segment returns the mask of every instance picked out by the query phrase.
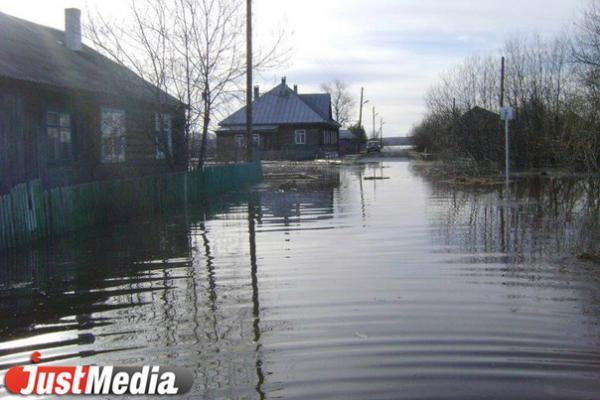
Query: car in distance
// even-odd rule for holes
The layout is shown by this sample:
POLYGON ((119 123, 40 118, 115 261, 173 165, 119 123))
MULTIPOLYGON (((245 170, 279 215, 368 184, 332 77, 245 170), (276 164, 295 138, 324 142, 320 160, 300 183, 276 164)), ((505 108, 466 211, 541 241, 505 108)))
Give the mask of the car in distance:
POLYGON ((369 153, 376 152, 380 152, 381 150, 381 146, 379 141, 377 140, 369 140, 366 145, 366 152, 369 153))

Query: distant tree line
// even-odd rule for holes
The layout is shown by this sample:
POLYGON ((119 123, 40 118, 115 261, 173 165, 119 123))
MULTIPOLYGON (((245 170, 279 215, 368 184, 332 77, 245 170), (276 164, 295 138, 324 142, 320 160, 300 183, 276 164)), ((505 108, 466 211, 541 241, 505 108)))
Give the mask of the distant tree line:
MULTIPOLYGON (((504 104, 516 110, 516 120, 512 122, 511 137, 512 164, 519 169, 559 166, 580 170, 600 171, 600 1, 593 0, 583 13, 572 34, 546 39, 536 35, 528 37, 516 36, 506 40, 501 52, 506 59, 504 104)), ((490 124, 490 118, 481 118, 477 127, 477 117, 465 118, 465 114, 477 107, 499 114, 501 90, 500 56, 469 57, 461 64, 444 73, 426 94, 427 111, 423 120, 412 130, 417 146, 442 158, 465 157, 500 168, 503 164, 504 150, 503 127, 498 115, 494 123, 490 124)))

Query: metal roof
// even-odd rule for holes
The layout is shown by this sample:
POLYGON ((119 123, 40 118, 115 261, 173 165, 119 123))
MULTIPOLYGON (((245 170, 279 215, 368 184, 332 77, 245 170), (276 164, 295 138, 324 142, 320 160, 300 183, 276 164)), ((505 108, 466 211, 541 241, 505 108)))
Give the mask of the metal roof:
MULTIPOLYGON (((300 95, 288 87, 284 80, 280 84, 261 96, 253 102, 253 124, 260 125, 301 124, 326 124, 337 127, 340 125, 330 118, 330 97, 326 94, 300 95)), ((224 127, 233 125, 238 126, 243 126, 246 122, 246 107, 243 107, 218 124, 224 127)))
POLYGON ((131 97, 147 101, 156 101, 158 92, 171 105, 183 105, 178 100, 163 91, 157 92, 158 88, 140 77, 129 69, 114 62, 89 47, 84 45, 81 51, 73 51, 64 45, 64 32, 14 17, 0 12, 0 77, 48 85, 60 88, 131 97))
POLYGON ((321 93, 317 94, 299 94, 299 97, 314 110, 318 112, 320 116, 327 120, 332 120, 331 111, 331 99, 330 94, 326 93, 321 93))

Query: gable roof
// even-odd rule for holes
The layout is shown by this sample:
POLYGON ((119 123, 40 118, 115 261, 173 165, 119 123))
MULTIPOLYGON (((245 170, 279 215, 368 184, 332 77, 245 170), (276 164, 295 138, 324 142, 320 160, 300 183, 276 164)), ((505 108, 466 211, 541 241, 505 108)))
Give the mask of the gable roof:
POLYGON ((463 114, 462 118, 470 118, 476 116, 482 117, 485 118, 499 118, 500 116, 499 114, 478 106, 476 106, 471 109, 465 113, 463 114))
MULTIPOLYGON (((326 124, 338 127, 340 125, 330 117, 330 96, 327 94, 320 94, 300 95, 288 87, 286 83, 283 82, 253 101, 253 124, 258 125, 303 124, 326 124)), ((244 126, 246 123, 246 108, 245 106, 240 109, 222 121, 219 125, 224 127, 231 126, 244 126)))
POLYGON ((332 119, 331 112, 331 98, 330 94, 326 93, 319 93, 317 94, 299 94, 299 97, 322 117, 325 119, 330 120, 332 119))
MULTIPOLYGON (((64 45, 64 32, 27 21, 0 12, 0 77, 48 85, 61 88, 113 95, 120 95, 147 101, 156 101, 157 87, 146 81, 129 69, 114 62, 84 44, 81 51, 73 51, 64 45)), ((165 92, 159 91, 170 105, 182 105, 179 101, 165 92)))

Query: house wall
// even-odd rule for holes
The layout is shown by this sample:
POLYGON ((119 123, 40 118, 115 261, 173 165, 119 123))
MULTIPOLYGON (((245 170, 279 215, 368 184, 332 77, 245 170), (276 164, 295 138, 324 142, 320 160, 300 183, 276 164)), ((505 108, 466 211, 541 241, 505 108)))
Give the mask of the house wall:
POLYGON ((171 167, 165 160, 156 160, 153 138, 154 130, 154 108, 139 102, 111 97, 100 97, 89 94, 56 90, 26 83, 0 80, 0 192, 5 192, 16 184, 40 178, 46 188, 98 180, 158 173, 170 170, 184 170, 186 166, 183 132, 185 118, 182 110, 169 110, 173 117, 173 140, 174 162, 171 167), (123 108, 126 112, 126 161, 118 164, 102 164, 100 156, 100 123, 102 107, 123 108), (47 111, 65 112, 71 114, 72 136, 72 159, 65 162, 54 162, 49 160, 46 115, 47 111))
MULTIPOLYGON (((335 131, 339 138, 339 130, 330 127, 314 126, 299 126, 285 125, 280 127, 276 133, 262 133, 261 147, 256 150, 262 159, 311 159, 321 155, 326 152, 331 153, 338 153, 338 144, 325 145, 323 141, 323 131, 335 131), (301 145, 295 144, 295 131, 300 129, 306 130, 306 144, 301 145)), ((219 133, 217 137, 218 155, 221 160, 239 160, 245 158, 245 149, 236 148, 235 135, 244 134, 243 132, 237 133, 228 132, 226 133, 219 133)))

